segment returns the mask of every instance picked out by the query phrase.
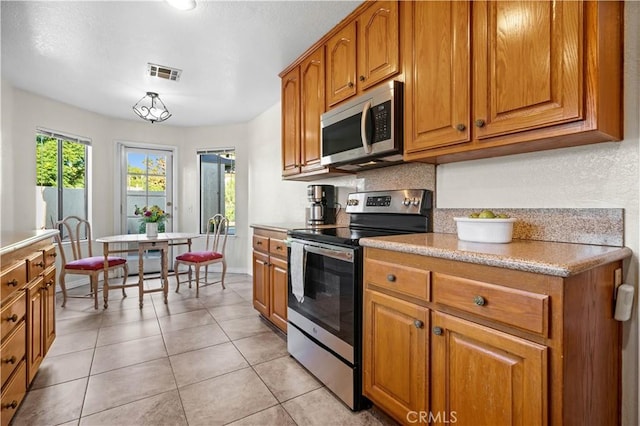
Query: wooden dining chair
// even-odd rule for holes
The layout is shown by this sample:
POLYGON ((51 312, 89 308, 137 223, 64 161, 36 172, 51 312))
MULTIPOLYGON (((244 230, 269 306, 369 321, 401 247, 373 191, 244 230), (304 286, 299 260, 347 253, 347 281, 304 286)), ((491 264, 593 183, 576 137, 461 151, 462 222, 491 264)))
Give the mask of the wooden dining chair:
MULTIPOLYGON (((78 298, 85 298, 90 295, 94 297, 94 308, 98 310, 98 276, 105 271, 104 264, 105 260, 104 256, 92 256, 92 240, 91 227, 88 221, 77 216, 68 216, 55 224, 56 229, 63 225, 62 233, 56 236, 62 264, 60 270, 59 281, 63 296, 62 308, 66 306, 67 297, 78 298), (68 296, 65 281, 66 274, 88 275, 90 279, 91 294, 84 296, 68 296), (68 261, 63 245, 63 241, 70 243, 72 258, 68 261)), ((122 268, 124 273, 123 286, 126 282, 128 271, 127 260, 120 257, 108 256, 108 271, 122 268)), ((123 287, 123 297, 127 296, 123 287)))
POLYGON ((205 246, 205 251, 193 251, 187 252, 176 257, 174 268, 177 284, 176 292, 179 292, 180 281, 178 268, 180 264, 187 265, 189 268, 188 272, 189 286, 191 289, 192 275, 192 267, 195 267, 196 293, 196 297, 199 297, 200 277, 200 267, 205 266, 205 278, 202 286, 213 284, 220 282, 223 289, 225 289, 224 282, 227 267, 225 255, 225 250, 228 232, 228 219, 221 214, 217 214, 208 220, 208 222, 205 246), (222 273, 220 281, 208 282, 206 281, 209 265, 222 263, 222 273))

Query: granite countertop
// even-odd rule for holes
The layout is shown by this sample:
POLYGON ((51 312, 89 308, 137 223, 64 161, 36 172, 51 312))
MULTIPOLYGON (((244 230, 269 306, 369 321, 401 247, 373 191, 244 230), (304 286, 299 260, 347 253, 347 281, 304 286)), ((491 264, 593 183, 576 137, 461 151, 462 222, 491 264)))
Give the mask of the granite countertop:
POLYGON ((562 277, 575 275, 600 265, 630 257, 633 253, 629 248, 526 240, 515 240, 507 244, 474 243, 458 240, 456 234, 429 233, 427 234, 412 234, 360 239, 360 245, 370 247, 458 261, 466 262, 562 277))
POLYGON ((16 232, 2 232, 0 235, 0 255, 4 255, 27 246, 34 243, 48 238, 52 238, 60 232, 55 229, 45 229, 43 230, 39 230, 16 232))

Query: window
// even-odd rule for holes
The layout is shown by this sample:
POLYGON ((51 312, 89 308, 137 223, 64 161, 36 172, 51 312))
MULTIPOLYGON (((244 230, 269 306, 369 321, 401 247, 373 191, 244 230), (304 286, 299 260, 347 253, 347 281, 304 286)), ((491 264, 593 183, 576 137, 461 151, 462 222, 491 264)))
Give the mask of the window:
POLYGON ((200 175, 200 233, 206 233, 207 229, 208 219, 219 213, 227 217, 229 221, 229 234, 235 234, 235 149, 231 148, 226 149, 208 150, 198 151, 198 155, 200 175))
POLYGON ((84 219, 88 219, 88 185, 87 180, 88 172, 87 168, 89 156, 90 144, 89 140, 38 129, 36 133, 36 185, 38 205, 38 226, 52 227, 54 223, 70 215, 78 216, 84 219))

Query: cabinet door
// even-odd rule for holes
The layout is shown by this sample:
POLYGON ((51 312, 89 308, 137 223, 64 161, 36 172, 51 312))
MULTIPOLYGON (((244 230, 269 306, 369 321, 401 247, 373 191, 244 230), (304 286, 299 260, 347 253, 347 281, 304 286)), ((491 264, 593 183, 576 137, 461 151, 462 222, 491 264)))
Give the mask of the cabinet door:
POLYGON ((43 333, 44 354, 45 356, 56 337, 55 318, 56 299, 55 296, 55 274, 56 270, 53 268, 47 272, 44 279, 43 296, 43 333))
POLYGON ((410 420, 411 412, 426 412, 428 408, 427 356, 428 338, 428 309, 375 291, 365 290, 365 296, 363 365, 364 379, 364 394, 400 422, 406 423, 410 420))
POLYGON ((259 252, 253 251, 253 306, 268 319, 269 315, 269 259, 268 255, 259 252))
POLYGON ((337 33, 326 43, 326 97, 327 107, 330 107, 356 94, 356 23, 352 22, 337 33))
POLYGON ((288 290, 288 271, 287 262, 278 258, 270 257, 270 312, 269 319, 277 326, 285 332, 287 331, 287 312, 288 290))
POLYGON ((357 18, 357 41, 357 67, 359 91, 362 91, 399 72, 400 65, 399 54, 399 17, 397 1, 376 1, 357 18))
POLYGON ((324 106, 325 103, 324 48, 321 47, 304 60, 300 66, 301 90, 301 150, 302 172, 312 171, 321 168, 320 161, 321 152, 320 127, 320 116, 325 111, 324 106))
POLYGON ((464 320, 441 313, 432 313, 433 335, 431 339, 432 356, 431 361, 431 412, 460 425, 498 425, 505 424, 533 426, 547 424, 547 351, 546 347, 464 320))
POLYGON ((470 17, 470 3, 464 1, 440 2, 427 1, 407 3, 405 38, 405 151, 409 153, 431 148, 467 142, 470 140, 470 17))
POLYGON ((43 321, 44 303, 42 287, 43 285, 43 277, 38 277, 27 285, 27 365, 28 383, 31 383, 44 357, 43 321))
POLYGON ((282 138, 282 175, 287 176, 300 173, 300 154, 299 150, 300 144, 300 71, 298 66, 283 77, 281 81, 282 86, 281 90, 282 114, 281 120, 282 138))
POLYGON ((474 79, 474 132, 477 139, 578 120, 583 117, 582 95, 583 91, 583 56, 582 52, 583 18, 581 1, 509 1, 473 1, 474 79))

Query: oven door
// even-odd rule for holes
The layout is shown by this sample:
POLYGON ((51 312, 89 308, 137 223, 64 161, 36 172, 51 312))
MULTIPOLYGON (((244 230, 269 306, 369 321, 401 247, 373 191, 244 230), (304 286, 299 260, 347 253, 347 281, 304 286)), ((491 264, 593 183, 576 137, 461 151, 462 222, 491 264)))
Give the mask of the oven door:
POLYGON ((357 314, 356 309, 357 293, 356 284, 359 279, 359 248, 349 248, 295 239, 290 243, 289 272, 288 321, 317 341, 350 363, 354 364, 354 343, 356 338, 357 314))

